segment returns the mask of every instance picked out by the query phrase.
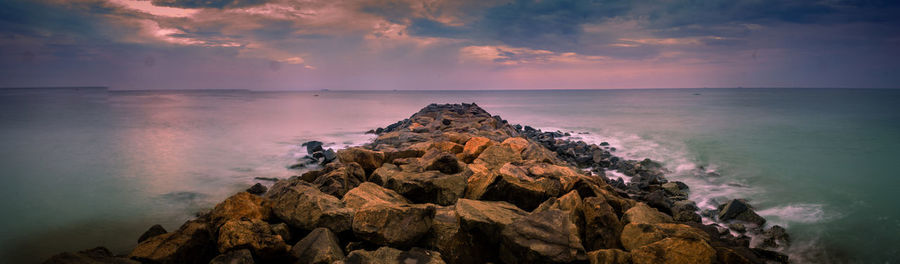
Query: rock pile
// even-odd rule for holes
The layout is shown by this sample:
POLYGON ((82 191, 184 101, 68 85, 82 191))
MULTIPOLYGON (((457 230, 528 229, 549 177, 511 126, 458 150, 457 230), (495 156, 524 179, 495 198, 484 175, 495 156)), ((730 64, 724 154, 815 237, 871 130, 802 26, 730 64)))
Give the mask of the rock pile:
MULTIPOLYGON (((591 145, 559 139, 566 133, 547 132, 511 124, 473 104, 431 105, 405 120, 371 132, 379 135, 371 144, 336 151, 324 150, 321 142, 305 143, 311 156, 305 163, 319 163, 323 168, 277 182, 269 189, 258 186, 231 196, 209 212, 171 232, 154 226, 128 256, 115 256, 103 248, 56 255, 48 263, 485 263, 758 263, 787 261, 784 255, 764 249, 751 249, 744 237, 735 237, 722 226, 701 224, 697 206, 687 199, 688 187, 681 182, 667 182, 662 164, 649 160, 626 160, 612 155, 608 144, 591 145), (615 170, 633 178, 629 184, 604 177, 606 170, 615 170)), ((719 219, 761 227, 764 222, 744 201, 734 200, 715 213, 719 219)), ((778 247, 786 243, 788 235, 780 227, 767 230, 766 246, 778 247)))

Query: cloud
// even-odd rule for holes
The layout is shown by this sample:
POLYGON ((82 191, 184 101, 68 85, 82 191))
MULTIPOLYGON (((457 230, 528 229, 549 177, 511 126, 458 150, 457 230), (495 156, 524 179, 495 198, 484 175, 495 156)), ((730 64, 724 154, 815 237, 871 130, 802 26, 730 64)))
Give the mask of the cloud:
POLYGON ((270 1, 264 0, 152 0, 152 4, 158 6, 185 8, 216 8, 220 9, 227 8, 235 8, 261 5, 270 1))

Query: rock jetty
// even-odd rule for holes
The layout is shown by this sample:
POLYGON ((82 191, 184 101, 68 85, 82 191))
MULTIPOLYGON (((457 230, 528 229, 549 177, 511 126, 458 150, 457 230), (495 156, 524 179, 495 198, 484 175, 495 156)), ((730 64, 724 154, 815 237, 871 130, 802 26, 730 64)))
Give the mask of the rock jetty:
POLYGON ((528 126, 513 125, 473 104, 430 105, 405 120, 371 131, 378 137, 366 145, 339 150, 323 149, 321 141, 304 143, 309 155, 292 168, 318 168, 290 178, 276 181, 271 187, 257 185, 231 196, 201 216, 170 232, 156 225, 139 238, 140 243, 127 255, 115 256, 103 247, 55 255, 45 263, 602 263, 753 263, 788 262, 787 256, 772 250, 788 246, 788 234, 779 226, 763 229, 765 222, 745 200, 734 200, 722 205, 718 211, 703 213, 710 219, 722 222, 704 225, 697 205, 688 199, 689 187, 683 183, 667 181, 663 164, 650 160, 627 160, 613 155, 614 149, 607 144, 597 145, 563 139, 568 133, 541 131, 528 126), (614 170, 631 177, 631 182, 608 179, 605 172, 614 170), (759 245, 750 246, 752 234, 758 234, 759 245))

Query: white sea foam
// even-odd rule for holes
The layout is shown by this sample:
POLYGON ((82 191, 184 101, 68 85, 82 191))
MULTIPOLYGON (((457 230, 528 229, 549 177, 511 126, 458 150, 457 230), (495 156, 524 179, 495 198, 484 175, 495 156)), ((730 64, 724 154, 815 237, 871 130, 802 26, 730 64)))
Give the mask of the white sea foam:
POLYGON ((760 210, 756 213, 768 219, 771 219, 772 222, 784 225, 788 225, 791 223, 815 223, 824 221, 833 218, 826 215, 823 205, 817 204, 799 203, 801 204, 792 204, 760 210))

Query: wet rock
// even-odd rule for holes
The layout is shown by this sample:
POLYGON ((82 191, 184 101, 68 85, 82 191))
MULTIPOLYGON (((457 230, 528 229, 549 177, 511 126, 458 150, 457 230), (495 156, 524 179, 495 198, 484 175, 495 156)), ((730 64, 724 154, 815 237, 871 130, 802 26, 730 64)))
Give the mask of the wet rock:
POLYGON ((139 264, 140 262, 125 258, 114 256, 106 247, 98 247, 91 249, 85 250, 74 253, 66 252, 55 255, 51 257, 43 263, 46 264, 139 264))
POLYGON ((778 225, 774 225, 763 233, 763 241, 760 247, 773 249, 784 246, 790 246, 790 238, 785 229, 778 225))
POLYGON ((687 197, 688 195, 688 191, 689 189, 687 185, 682 182, 676 181, 672 182, 668 182, 661 185, 661 186, 669 196, 678 196, 687 197))
POLYGON ((375 244, 382 245, 403 247, 404 246, 412 246, 428 233, 431 226, 435 211, 434 206, 426 205, 390 204, 388 203, 371 203, 357 210, 353 218, 352 229, 354 234, 358 237, 375 244))
POLYGON ((587 253, 587 258, 591 264, 624 264, 631 263, 631 256, 629 252, 626 252, 619 249, 601 249, 593 251, 587 253))
POLYGON ((697 264, 714 263, 716 259, 716 251, 704 241, 700 240, 672 238, 668 238, 631 251, 632 263, 636 264, 675 263, 692 263, 697 264))
POLYGON ((662 213, 655 209, 650 207, 643 203, 639 203, 624 213, 622 219, 623 224, 634 223, 646 224, 667 223, 674 223, 673 219, 669 216, 662 213))
POLYGON ((127 257, 143 262, 172 264, 179 263, 197 264, 201 263, 206 264, 215 256, 215 249, 213 241, 213 233, 209 224, 201 220, 193 220, 187 222, 176 231, 150 238, 138 244, 127 257))
POLYGON ((528 214, 514 205, 504 202, 494 202, 463 199, 459 199, 455 207, 457 213, 460 219, 461 227, 468 232, 473 233, 479 233, 485 235, 487 240, 496 243, 500 241, 500 233, 504 228, 515 220, 528 214))
POLYGON ((352 148, 342 149, 337 152, 337 157, 340 162, 345 164, 354 162, 360 165, 365 171, 366 176, 376 169, 380 167, 385 160, 385 156, 384 152, 374 151, 358 147, 354 147, 352 148))
POLYGON ((308 230, 314 229, 318 227, 325 227, 337 232, 342 232, 350 229, 353 216, 353 210, 344 206, 343 202, 335 197, 324 193, 313 187, 306 184, 301 183, 296 185, 285 188, 283 192, 279 193, 272 197, 274 214, 292 227, 308 230))
POLYGON ((790 263, 789 258, 787 255, 774 251, 758 248, 752 248, 751 250, 755 253, 761 258, 766 260, 775 262, 780 263, 790 263))
POLYGON ((256 183, 245 191, 248 192, 248 193, 258 195, 264 194, 268 189, 268 188, 263 185, 259 183, 256 183))
POLYGON ((341 198, 346 192, 364 182, 366 177, 366 173, 360 165, 354 162, 349 162, 345 163, 333 163, 326 166, 311 182, 316 185, 324 193, 341 198))
POLYGON ((586 259, 585 251, 578 236, 577 228, 566 212, 554 209, 535 213, 517 219, 503 229, 500 257, 505 263, 565 263, 586 259))
POLYGON ((152 226, 146 231, 138 238, 138 243, 142 242, 148 239, 159 235, 166 234, 167 232, 161 225, 157 224, 156 224, 152 226))
POLYGON ((211 222, 216 226, 220 225, 229 220, 251 219, 268 220, 272 213, 271 205, 268 199, 253 195, 247 192, 239 192, 215 206, 210 215, 211 222))
POLYGON ((320 165, 326 165, 337 159, 337 155, 335 151, 330 148, 322 152, 322 156, 321 160, 320 165))
POLYGON ((660 211, 667 214, 672 214, 672 207, 674 203, 667 195, 666 197, 666 192, 662 190, 657 190, 650 193, 644 197, 644 199, 648 205, 659 210, 660 211))
POLYGON ((338 238, 332 231, 326 228, 316 228, 292 247, 291 254, 298 259, 297 264, 329 264, 336 261, 344 259, 344 254, 340 246, 338 238))
POLYGON ((240 249, 242 250, 231 251, 217 256, 211 260, 209 264, 253 264, 255 263, 251 253, 249 249, 240 249))
POLYGON ((411 203, 408 200, 398 193, 392 190, 387 189, 370 182, 366 182, 361 184, 355 188, 346 193, 342 199, 346 207, 355 209, 359 209, 369 204, 374 203, 405 204, 411 203))
MULTIPOLYGON (((764 263, 763 261, 756 259, 752 260, 748 257, 746 253, 742 253, 735 248, 723 247, 715 247, 718 263, 739 264, 764 263)), ((751 251, 750 254, 754 254, 751 251)))
POLYGON ((287 254, 289 247, 280 235, 276 234, 268 224, 258 219, 250 220, 230 220, 224 223, 218 230, 218 238, 217 240, 219 252, 227 252, 232 250, 245 249, 250 249, 254 255, 263 259, 272 260, 278 259, 283 257, 287 254))
POLYGON ((403 251, 398 249, 387 247, 382 247, 374 251, 358 250, 350 252, 343 263, 350 264, 364 263, 369 264, 405 264, 409 263, 424 264, 444 264, 441 254, 438 252, 415 247, 407 251, 403 251))
POLYGON ((315 152, 323 150, 322 145, 323 147, 323 143, 319 141, 308 141, 308 142, 301 144, 301 146, 305 146, 308 154, 312 154, 315 152))
POLYGON ((583 200, 583 209, 585 222, 584 231, 584 245, 587 250, 592 250, 614 248, 620 248, 621 246, 619 242, 620 232, 622 225, 614 210, 603 198, 597 197, 588 197, 583 200))
POLYGON ((755 224, 758 226, 765 224, 766 220, 754 212, 751 208, 744 200, 734 199, 726 204, 720 210, 718 217, 720 221, 738 220, 755 224))

